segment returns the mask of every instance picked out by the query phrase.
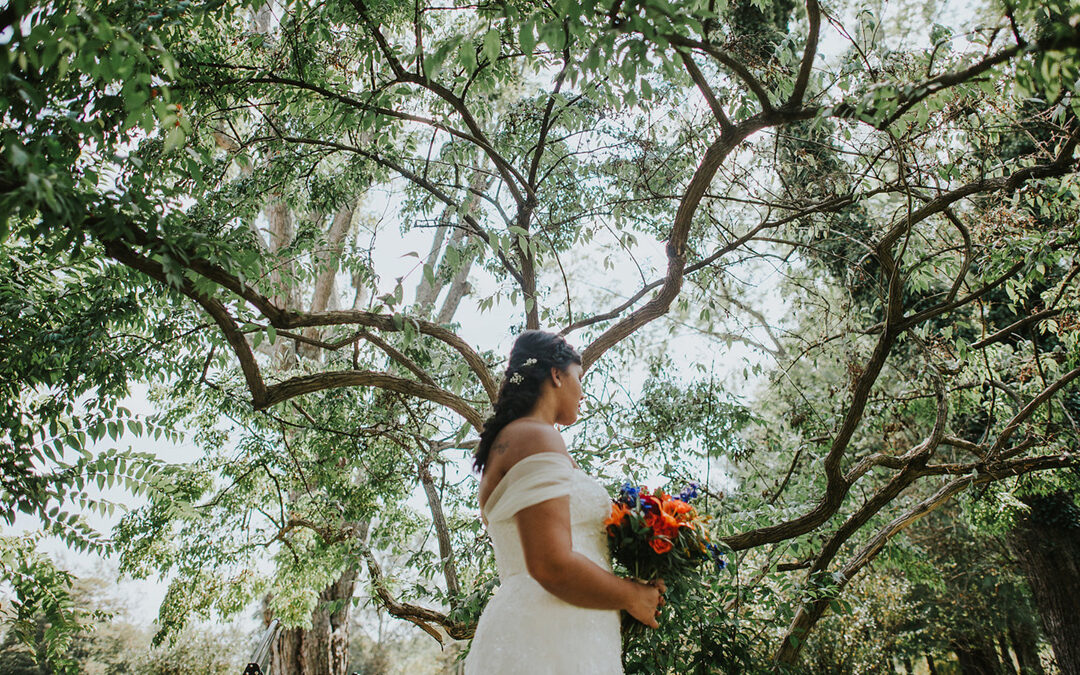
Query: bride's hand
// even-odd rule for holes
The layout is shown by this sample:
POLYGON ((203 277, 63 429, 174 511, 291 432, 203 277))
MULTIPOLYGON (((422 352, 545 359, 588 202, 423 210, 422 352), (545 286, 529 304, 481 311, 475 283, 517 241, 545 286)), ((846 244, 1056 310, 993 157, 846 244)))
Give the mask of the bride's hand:
POLYGON ((662 579, 647 583, 634 582, 634 590, 627 610, 635 619, 652 628, 658 628, 657 616, 664 601, 662 594, 666 587, 662 579))

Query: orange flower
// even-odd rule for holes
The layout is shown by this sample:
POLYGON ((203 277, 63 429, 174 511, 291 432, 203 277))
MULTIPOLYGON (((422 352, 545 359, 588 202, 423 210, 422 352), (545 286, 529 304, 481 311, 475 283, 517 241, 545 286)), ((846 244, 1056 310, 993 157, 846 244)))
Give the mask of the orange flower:
POLYGON ((604 521, 605 526, 615 525, 616 526, 620 526, 627 515, 630 511, 629 507, 620 503, 613 503, 610 516, 604 521))
POLYGON ((666 529, 675 530, 679 527, 680 524, 678 519, 666 513, 662 514, 663 525, 666 529))
POLYGON ((681 515, 684 514, 694 514, 694 508, 689 504, 681 500, 675 499, 665 501, 662 506, 662 510, 675 514, 681 515))
POLYGON ((646 515, 645 520, 646 524, 652 528, 654 534, 658 536, 669 537, 674 537, 679 527, 679 522, 673 517, 662 512, 658 514, 654 513, 650 513, 646 515))
POLYGON ((662 554, 672 550, 673 546, 671 542, 665 539, 655 538, 649 542, 650 545, 657 554, 662 554))
POLYGON ((680 500, 670 500, 662 503, 661 508, 662 512, 667 516, 678 519, 680 525, 687 526, 690 524, 684 521, 692 520, 696 515, 692 506, 680 500))

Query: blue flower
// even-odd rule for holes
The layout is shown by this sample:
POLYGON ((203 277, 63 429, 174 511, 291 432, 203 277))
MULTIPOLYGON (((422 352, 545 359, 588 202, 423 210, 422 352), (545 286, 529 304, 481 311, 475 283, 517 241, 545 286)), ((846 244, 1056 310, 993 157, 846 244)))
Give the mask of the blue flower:
POLYGON ((698 496, 699 485, 695 482, 691 482, 684 490, 679 493, 678 497, 681 501, 688 502, 698 496))
POLYGON ((627 481, 620 489, 620 497, 619 501, 631 506, 636 504, 640 495, 640 489, 627 481))
POLYGON ((726 561, 720 551, 719 547, 709 542, 708 546, 718 571, 723 570, 726 566, 726 561))

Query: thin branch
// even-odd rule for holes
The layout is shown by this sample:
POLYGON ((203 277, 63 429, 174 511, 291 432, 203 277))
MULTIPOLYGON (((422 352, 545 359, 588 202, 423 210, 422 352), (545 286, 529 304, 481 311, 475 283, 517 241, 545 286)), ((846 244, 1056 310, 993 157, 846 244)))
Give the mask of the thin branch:
POLYGON ((762 113, 772 113, 774 109, 767 91, 760 82, 743 63, 730 54, 707 42, 703 42, 676 34, 668 34, 663 36, 668 39, 672 45, 697 49, 706 53, 733 72, 754 94, 762 107, 762 113))
POLYGON ((461 640, 471 638, 475 631, 475 627, 450 620, 447 615, 427 608, 397 601, 389 592, 381 568, 370 549, 361 542, 361 555, 363 555, 374 590, 382 605, 391 615, 412 622, 437 640, 442 645, 445 638, 430 624, 438 625, 452 638, 461 640))
POLYGON ((727 133, 733 126, 709 85, 693 60, 692 55, 682 50, 676 50, 685 66, 688 73, 693 81, 705 98, 713 114, 721 128, 721 133, 727 133))
POLYGON ((172 284, 161 264, 137 254, 122 242, 114 239, 103 241, 106 252, 120 263, 144 273, 169 287, 174 288, 200 305, 214 320, 218 325, 240 363, 247 386, 256 404, 265 400, 267 390, 250 346, 233 318, 219 301, 199 292, 189 280, 185 279, 179 287, 172 284))
MULTIPOLYGON (((889 540, 915 522, 943 505, 956 494, 970 485, 984 484, 1007 477, 1039 471, 1076 466, 1080 461, 1072 454, 1030 458, 1004 463, 980 473, 974 472, 949 482, 935 493, 896 518, 878 532, 834 577, 838 580, 836 592, 842 590, 853 577, 881 551, 889 540)), ((804 637, 827 609, 832 597, 826 597, 801 605, 790 625, 775 660, 780 663, 794 663, 798 656, 804 637)))
MULTIPOLYGON (((435 197, 444 203, 460 211, 460 205, 431 182, 391 160, 351 145, 330 141, 297 137, 284 136, 279 140, 300 144, 305 144, 331 148, 360 155, 396 172, 410 181, 426 190, 435 197)), ((521 272, 505 257, 500 248, 493 243, 491 235, 487 233, 474 217, 464 213, 461 218, 472 227, 474 233, 493 249, 497 251, 501 262, 508 273, 512 275, 519 284, 524 284, 524 279, 521 272)))
POLYGON ((996 332, 970 345, 971 349, 981 349, 997 342, 1003 341, 1009 337, 1022 331, 1027 328, 1044 320, 1061 314, 1064 310, 1060 309, 1047 309, 1023 318, 996 332))
POLYGON ((1012 435, 1026 419, 1032 415, 1039 407, 1061 389, 1075 379, 1080 376, 1080 366, 1063 375, 1059 379, 1048 386, 1036 396, 1009 421, 997 439, 986 454, 988 458, 993 458, 1004 446, 1012 435))

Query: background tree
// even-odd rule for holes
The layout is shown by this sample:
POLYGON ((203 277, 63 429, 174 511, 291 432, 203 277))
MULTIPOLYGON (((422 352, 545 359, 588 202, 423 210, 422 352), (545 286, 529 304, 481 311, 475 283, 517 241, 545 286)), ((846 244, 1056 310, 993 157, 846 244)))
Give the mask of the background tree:
MULTIPOLYGON (((288 670, 305 660, 341 672, 346 602, 361 571, 385 610, 441 637, 468 637, 491 570, 471 509, 473 485, 432 471, 461 462, 497 391, 498 355, 468 343, 451 310, 467 300, 483 312, 504 298, 516 306, 523 327, 556 326, 579 344, 599 410, 626 409, 618 368, 638 367, 663 316, 722 345, 737 340, 764 346, 774 361, 771 409, 738 458, 736 498, 709 501, 742 572, 733 602, 767 588, 783 638, 763 643, 777 663, 795 664, 806 637, 849 582, 903 529, 965 489, 1075 465, 1058 396, 1072 393, 1080 361, 1068 319, 1075 316, 1075 101, 1059 82, 1076 80, 1078 35, 1067 4, 993 7, 965 43, 934 27, 931 51, 889 43, 871 12, 849 20, 838 6, 689 3, 577 2, 434 6, 350 0, 330 3, 176 3, 148 12, 138 4, 101 2, 82 14, 67 4, 12 3, 2 16, 12 36, 6 68, 0 210, 17 246, 84 257, 156 298, 142 304, 141 336, 165 327, 145 377, 165 383, 166 421, 195 421, 207 458, 161 472, 160 491, 119 530, 129 572, 177 572, 162 614, 165 630, 185 624, 188 611, 232 611, 269 591, 268 607, 295 628, 276 658, 288 670), (998 289, 1019 299, 1041 294, 1057 317, 1062 349, 1055 358, 1008 361, 984 309, 998 289), (358 213, 394 213, 391 226, 432 236, 415 301, 405 295, 406 276, 377 292, 371 241, 351 244, 358 213), (744 277, 771 266, 780 271, 796 319, 771 326, 744 277), (635 265, 637 290, 599 294, 583 285, 582 260, 601 269, 635 265), (995 411, 976 440, 954 429, 956 414, 988 405, 995 411), (417 554, 409 569, 388 579, 377 553, 407 546, 417 554), (1045 138, 1007 158, 996 150, 1040 119, 1045 138), (824 30, 852 45, 838 56, 818 53, 824 30), (436 558, 409 537, 429 525, 438 542, 436 558), (1020 384, 1001 402, 994 383, 1015 369, 1020 384), (275 561, 272 574, 247 575, 261 549, 275 561), (427 515, 401 505, 413 486, 424 494, 427 515), (213 451, 227 439, 242 441, 230 457, 213 451), (417 575, 439 580, 402 588, 417 575), (804 569, 798 586, 782 576, 804 569)), ((670 425, 643 460, 657 463, 683 438, 707 439, 717 403, 707 382, 686 434, 670 425)), ((613 480, 634 446, 597 451, 592 468, 613 480)), ((997 318, 1028 326, 1041 322, 1015 300, 997 318)), ((733 430, 751 416, 717 404, 733 430)))

